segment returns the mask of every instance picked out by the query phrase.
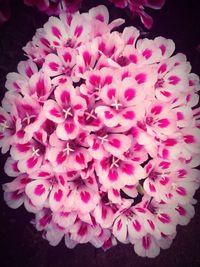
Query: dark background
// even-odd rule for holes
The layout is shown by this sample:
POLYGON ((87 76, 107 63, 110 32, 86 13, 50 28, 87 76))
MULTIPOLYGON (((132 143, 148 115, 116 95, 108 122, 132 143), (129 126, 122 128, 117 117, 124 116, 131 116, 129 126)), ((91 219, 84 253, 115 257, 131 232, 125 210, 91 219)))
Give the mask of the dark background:
MULTIPOLYGON (((200 202, 195 206, 196 214, 188 226, 184 227, 178 226, 178 233, 171 247, 167 250, 162 250, 159 256, 154 259, 150 259, 138 257, 134 252, 132 245, 119 245, 106 252, 100 249, 96 249, 91 244, 79 245, 73 250, 67 249, 62 241, 58 247, 51 247, 48 242, 42 239, 41 234, 35 230, 29 222, 33 216, 22 207, 14 211, 7 207, 3 200, 3 192, 0 187, 0 267, 69 267, 73 266, 92 267, 107 267, 130 267, 134 266, 139 267, 145 266, 164 267, 200 267, 200 202)), ((200 4, 199 0, 167 0, 165 5, 162 10, 147 10, 148 14, 151 14, 154 20, 154 24, 152 29, 149 33, 142 25, 139 19, 131 21, 129 12, 115 8, 106 1, 88 1, 83 2, 82 10, 86 11, 91 7, 97 5, 97 3, 102 3, 107 5, 111 14, 111 18, 123 17, 127 21, 126 25, 133 25, 140 28, 148 38, 153 38, 160 35, 174 40, 176 44, 176 52, 180 52, 185 53, 192 66, 192 71, 200 75, 200 47, 197 49, 200 44, 200 4)), ((11 19, 0 28, 0 91, 2 99, 5 90, 4 86, 6 74, 12 71, 16 71, 17 64, 20 60, 25 59, 22 48, 33 36, 37 28, 42 26, 48 17, 34 8, 25 7, 19 0, 12 0, 12 14, 11 19)), ((1 179, 1 184, 12 180, 4 174, 3 167, 7 155, 1 156, 0 167, 1 179)), ((196 199, 200 201, 200 190, 195 195, 196 199)))

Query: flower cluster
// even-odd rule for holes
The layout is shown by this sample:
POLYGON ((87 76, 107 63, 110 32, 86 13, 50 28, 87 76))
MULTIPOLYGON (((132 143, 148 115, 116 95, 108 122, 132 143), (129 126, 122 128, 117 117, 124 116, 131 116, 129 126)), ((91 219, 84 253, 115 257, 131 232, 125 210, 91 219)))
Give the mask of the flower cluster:
POLYGON ((37 8, 41 11, 45 12, 49 15, 59 15, 61 11, 65 11, 68 12, 73 13, 78 10, 81 4, 82 0, 23 0, 26 5, 31 6, 37 6, 37 8))
MULTIPOLYGON (((153 18, 144 11, 145 7, 151 8, 154 9, 160 9, 164 6, 165 0, 153 0, 155 1, 149 0, 108 0, 112 3, 117 7, 120 8, 129 8, 130 11, 133 17, 139 16, 142 22, 147 29, 151 29, 153 22, 153 18)), ((24 4, 31 6, 37 6, 37 8, 41 11, 43 11, 50 15, 60 14, 61 11, 64 11, 72 13, 78 10, 81 4, 82 0, 53 0, 39 0, 41 1, 35 0, 24 0, 24 4)))
POLYGON ((123 0, 108 0, 111 2, 117 7, 120 8, 126 8, 128 7, 133 17, 138 16, 139 16, 142 22, 147 29, 149 29, 152 27, 153 21, 152 17, 149 15, 144 11, 145 7, 151 8, 154 9, 161 9, 165 3, 165 0, 123 0))
POLYGON ((64 238, 67 248, 73 248, 76 244, 89 242, 95 246, 107 249, 117 244, 117 240, 123 243, 133 243, 135 252, 141 256, 154 257, 158 255, 161 248, 168 248, 176 234, 177 225, 186 225, 194 215, 194 194, 199 186, 199 172, 196 168, 199 164, 200 134, 200 109, 192 107, 198 104, 199 77, 191 72, 191 67, 183 54, 172 55, 175 48, 173 40, 158 37, 153 40, 139 38, 139 31, 132 26, 124 28, 123 33, 113 30, 125 22, 120 18, 109 23, 109 14, 105 6, 96 6, 87 13, 61 14, 59 18, 51 16, 43 28, 38 29, 32 40, 23 48, 29 59, 18 63, 17 72, 7 74, 6 87, 8 91, 3 98, 0 110, 0 145, 4 154, 10 150, 10 155, 5 164, 6 175, 17 178, 3 186, 5 202, 12 208, 17 208, 23 204, 28 211, 35 214, 34 224, 37 230, 43 232, 43 236, 54 247, 64 238))
MULTIPOLYGON (((130 11, 133 17, 139 16, 142 22, 147 29, 149 29, 152 27, 153 21, 152 17, 150 16, 144 11, 145 7, 156 9, 161 9, 166 1, 164 0, 157 0, 152 2, 152 0, 136 0, 138 1, 132 0, 131 1, 125 0, 108 0, 112 3, 119 8, 129 8, 130 11)), ((75 13, 80 7, 83 0, 23 0, 24 4, 31 7, 36 6, 39 10, 48 14, 49 15, 58 15, 62 12, 75 13)), ((4 0, 2 6, 0 9, 0 25, 2 24, 10 18, 11 11, 10 8, 10 0, 4 0)), ((0 0, 0 5, 2 1, 0 0)))

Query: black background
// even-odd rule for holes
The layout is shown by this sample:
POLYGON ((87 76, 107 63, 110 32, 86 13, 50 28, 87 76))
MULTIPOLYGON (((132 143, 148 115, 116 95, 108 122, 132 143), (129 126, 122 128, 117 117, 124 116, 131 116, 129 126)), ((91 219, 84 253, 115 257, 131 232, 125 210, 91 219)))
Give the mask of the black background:
MULTIPOLYGON (((56 247, 51 247, 48 242, 42 239, 41 234, 35 230, 29 222, 33 216, 22 207, 14 211, 7 207, 3 200, 3 192, 0 187, 0 267, 69 267, 73 266, 92 267, 107 267, 129 267, 133 266, 140 267, 146 266, 163 267, 200 267, 200 202, 195 206, 196 214, 188 226, 184 227, 178 226, 178 233, 171 247, 167 250, 162 250, 159 256, 154 259, 150 259, 138 257, 134 252, 132 245, 125 245, 121 244, 105 252, 103 250, 94 248, 91 244, 79 245, 74 249, 70 250, 65 247, 63 242, 56 247)), ((125 18, 127 22, 126 25, 133 25, 140 28, 148 38, 153 38, 157 36, 162 36, 173 39, 176 45, 176 52, 180 52, 185 53, 192 66, 192 71, 200 76, 200 51, 196 48, 200 43, 200 4, 199 0, 167 0, 165 5, 162 10, 150 10, 146 9, 154 19, 154 24, 152 30, 148 33, 138 19, 131 21, 129 12, 115 8, 106 1, 88 1, 83 2, 82 11, 86 11, 91 7, 101 3, 105 4, 108 6, 112 19, 119 17, 125 18)), ((17 63, 21 60, 25 59, 21 48, 30 40, 34 34, 36 29, 42 26, 48 17, 34 8, 26 7, 18 0, 12 0, 12 18, 0 28, 0 91, 2 99, 5 90, 4 86, 6 74, 12 71, 16 71, 17 63)), ((3 173, 3 166, 7 155, 1 156, 0 167, 1 179, 1 184, 12 180, 3 173)), ((200 190, 195 195, 196 200, 200 200, 200 190)))

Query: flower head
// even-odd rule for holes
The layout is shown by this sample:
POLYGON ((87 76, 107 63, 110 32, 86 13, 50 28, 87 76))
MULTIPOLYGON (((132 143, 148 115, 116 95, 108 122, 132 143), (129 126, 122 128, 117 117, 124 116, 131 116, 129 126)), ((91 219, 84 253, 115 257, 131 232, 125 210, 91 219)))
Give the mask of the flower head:
MULTIPOLYGON (((161 248, 165 249, 169 247, 176 234, 177 224, 186 225, 194 215, 193 197, 199 186, 199 172, 196 168, 199 163, 200 140, 199 109, 193 107, 198 103, 199 77, 190 72, 190 65, 183 54, 173 55, 175 47, 173 41, 160 37, 150 40, 146 38, 138 40, 139 31, 131 26, 118 33, 114 28, 124 23, 121 18, 110 23, 108 11, 105 6, 98 6, 81 15, 78 11, 73 15, 63 13, 58 17, 50 17, 42 29, 38 29, 32 41, 28 43, 24 49, 29 59, 18 64, 17 72, 8 74, 6 84, 8 91, 5 95, 0 110, 0 145, 3 154, 10 150, 10 156, 5 163, 5 173, 12 177, 16 177, 12 182, 4 184, 4 199, 11 208, 17 208, 23 204, 28 211, 35 213, 34 225, 38 231, 43 231, 43 236, 54 247, 64 238, 67 247, 72 248, 77 244, 89 242, 96 247, 109 248, 120 242, 132 244, 136 253, 141 256, 154 257, 158 255, 161 248)), ((115 1, 119 7, 131 5, 144 17, 143 6, 160 8, 164 1, 136 1, 115 1)), ((44 1, 47 6, 52 1, 44 1)), ((41 8, 45 8, 41 1, 41 8)))

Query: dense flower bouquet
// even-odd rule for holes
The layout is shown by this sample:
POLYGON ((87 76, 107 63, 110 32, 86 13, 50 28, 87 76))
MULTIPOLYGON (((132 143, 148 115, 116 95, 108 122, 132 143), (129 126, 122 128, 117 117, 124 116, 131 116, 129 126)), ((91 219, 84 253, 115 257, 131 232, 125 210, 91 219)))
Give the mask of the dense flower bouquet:
MULTIPOLYGON (((139 16, 140 17, 142 22, 146 28, 150 29, 152 27, 153 21, 152 17, 148 15, 145 11, 145 7, 151 8, 154 9, 160 9, 164 6, 165 0, 107 0, 112 3, 117 7, 122 9, 126 8, 129 9, 133 17, 139 16)), ((60 14, 61 11, 71 12, 72 13, 78 10, 82 2, 82 0, 32 0, 24 0, 24 4, 31 6, 37 6, 38 9, 50 15, 60 14)))
POLYGON ((132 26, 124 28, 123 32, 119 32, 114 29, 124 23, 123 18, 109 22, 109 14, 105 6, 98 6, 81 15, 78 11, 73 15, 62 13, 59 18, 51 16, 43 28, 38 29, 32 40, 23 48, 29 59, 18 64, 18 73, 8 73, 6 85, 8 91, 4 97, 0 111, 0 145, 4 154, 10 150, 10 155, 5 164, 5 174, 15 178, 12 182, 4 184, 4 199, 11 208, 17 208, 23 204, 28 211, 35 214, 34 224, 37 230, 43 232, 43 237, 55 246, 64 238, 66 246, 72 249, 76 244, 89 242, 95 246, 107 249, 120 242, 133 244, 135 252, 141 256, 154 257, 158 255, 161 248, 168 248, 176 234, 177 224, 186 225, 194 215, 194 194, 199 186, 199 172, 196 168, 199 164, 200 135, 199 122, 200 108, 192 108, 198 104, 199 77, 191 72, 191 67, 183 54, 173 55, 175 46, 172 40, 158 37, 153 40, 139 38, 139 31, 132 26))
MULTIPOLYGON (((131 13, 133 18, 139 16, 142 22, 147 29, 149 29, 152 27, 153 21, 152 17, 145 12, 145 7, 156 9, 161 9, 166 1, 164 0, 108 0, 116 6, 116 7, 124 9, 125 8, 129 9, 131 13)), ((24 4, 32 7, 36 6, 39 10, 48 14, 49 15, 59 15, 62 11, 66 12, 73 13, 77 11, 80 7, 82 3, 82 0, 23 0, 24 4)), ((2 24, 10 18, 11 11, 10 8, 10 0, 0 0, 0 25, 2 24)))

